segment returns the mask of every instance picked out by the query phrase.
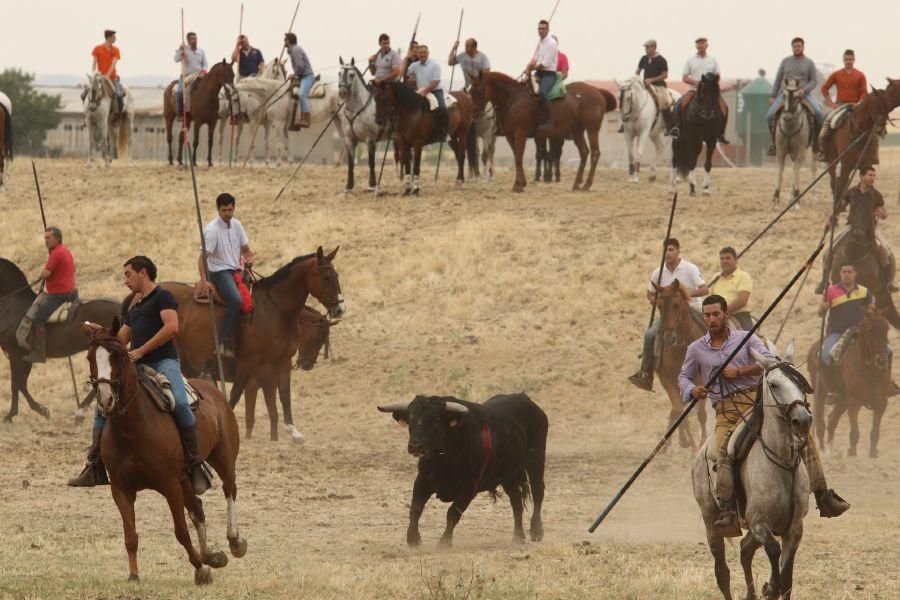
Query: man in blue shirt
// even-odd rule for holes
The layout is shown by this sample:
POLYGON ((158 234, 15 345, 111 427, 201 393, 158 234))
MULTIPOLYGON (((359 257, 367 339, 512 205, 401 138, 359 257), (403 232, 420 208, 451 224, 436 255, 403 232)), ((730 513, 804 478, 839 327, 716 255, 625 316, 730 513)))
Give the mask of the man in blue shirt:
POLYGON ((231 60, 238 63, 239 78, 254 77, 262 74, 265 67, 265 63, 264 58, 260 50, 251 46, 246 35, 240 35, 231 60))
MULTIPOLYGON (((293 71, 292 77, 299 86, 298 99, 301 110, 301 121, 294 123, 293 117, 290 128, 293 132, 310 126, 311 112, 308 96, 315 82, 315 76, 309 59, 305 51, 298 45, 296 33, 285 33, 284 42, 291 60, 293 71)), ((296 103, 293 114, 296 115, 296 103)))

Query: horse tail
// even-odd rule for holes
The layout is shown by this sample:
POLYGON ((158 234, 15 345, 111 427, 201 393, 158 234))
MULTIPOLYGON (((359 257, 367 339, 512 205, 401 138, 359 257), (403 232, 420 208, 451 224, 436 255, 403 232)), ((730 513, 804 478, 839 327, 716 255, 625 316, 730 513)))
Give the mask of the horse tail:
POLYGON ((123 114, 118 125, 118 157, 121 161, 128 149, 128 138, 131 134, 131 126, 129 125, 129 121, 123 114))
POLYGON ((3 111, 4 119, 4 154, 11 162, 13 158, 13 140, 12 121, 10 113, 4 107, 0 107, 3 111))
POLYGON ((616 97, 612 93, 607 90, 598 88, 598 90, 605 101, 606 105, 606 111, 609 112, 615 110, 618 106, 616 97))

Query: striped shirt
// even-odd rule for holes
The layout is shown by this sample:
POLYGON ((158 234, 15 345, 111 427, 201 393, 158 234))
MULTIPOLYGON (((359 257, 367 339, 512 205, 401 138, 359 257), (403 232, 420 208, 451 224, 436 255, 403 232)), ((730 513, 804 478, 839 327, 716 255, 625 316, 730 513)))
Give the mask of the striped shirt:
MULTIPOLYGON (((184 49, 185 65, 185 71, 187 75, 199 73, 208 70, 208 65, 206 56, 204 51, 200 48, 192 49, 189 45, 185 45, 184 49)), ((182 50, 176 49, 173 61, 177 63, 182 62, 182 50)))
POLYGON ((858 325, 862 319, 862 305, 870 305, 873 301, 872 293, 866 288, 858 284, 848 292, 841 284, 834 284, 827 289, 826 296, 829 306, 828 333, 843 333, 848 329, 858 325))
MULTIPOLYGON (((749 334, 750 338, 727 366, 738 368, 757 364, 750 352, 751 348, 769 359, 776 359, 759 338, 744 331, 736 331, 729 328, 727 337, 721 348, 713 348, 709 332, 689 345, 678 379, 678 383, 684 402, 690 402, 690 393, 698 385, 694 382, 699 380, 701 385, 706 385, 710 376, 728 357, 749 334)), ((722 377, 711 385, 708 396, 713 406, 721 399, 736 391, 755 387, 759 381, 759 375, 744 375, 733 379, 726 379, 722 377), (722 382, 726 382, 724 388, 722 382)))

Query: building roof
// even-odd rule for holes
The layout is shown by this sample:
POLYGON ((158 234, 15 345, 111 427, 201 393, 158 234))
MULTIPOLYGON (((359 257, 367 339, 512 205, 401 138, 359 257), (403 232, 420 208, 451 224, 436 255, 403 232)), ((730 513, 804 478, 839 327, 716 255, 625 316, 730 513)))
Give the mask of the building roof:
MULTIPOLYGON (((61 97, 61 107, 60 112, 64 114, 83 114, 83 104, 80 97, 84 86, 54 86, 34 85, 35 91, 52 96, 57 95, 61 97)), ((136 114, 147 114, 162 113, 164 87, 129 87, 128 91, 134 97, 136 114)))
MULTIPOLYGON (((618 93, 618 86, 614 80, 586 80, 583 82, 590 85, 610 92, 617 96, 618 93)), ((681 94, 685 94, 691 87, 679 80, 667 80, 666 83, 669 88, 674 90, 681 94)), ((720 80, 720 91, 725 92, 734 89, 737 84, 737 80, 720 80)))

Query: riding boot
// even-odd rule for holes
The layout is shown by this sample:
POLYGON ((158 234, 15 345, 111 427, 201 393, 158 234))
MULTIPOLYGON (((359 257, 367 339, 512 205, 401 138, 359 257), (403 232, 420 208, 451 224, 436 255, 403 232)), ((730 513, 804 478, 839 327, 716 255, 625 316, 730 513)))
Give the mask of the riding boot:
POLYGON ((840 366, 830 365, 822 365, 822 374, 829 391, 825 399, 826 405, 833 406, 837 404, 843 395, 843 382, 840 370, 840 366))
POLYGON ((776 156, 776 152, 775 135, 777 125, 773 122, 769 127, 771 137, 771 141, 770 145, 767 150, 767 156, 776 156))
POLYGON ((301 128, 306 128, 310 127, 310 122, 311 114, 307 112, 302 112, 300 120, 296 125, 301 128))
POLYGON ((196 426, 178 429, 185 449, 185 466, 196 495, 201 495, 211 487, 211 482, 203 466, 203 462, 200 454, 196 426))
POLYGON ((33 363, 42 363, 46 362, 46 350, 47 332, 46 325, 42 324, 35 325, 31 353, 24 357, 25 361, 33 363))
POLYGON ((645 351, 641 357, 641 366, 639 371, 629 377, 629 381, 634 385, 640 389, 648 391, 652 391, 653 387, 654 374, 653 374, 655 358, 652 352, 645 351))
POLYGON ((733 463, 733 458, 728 455, 727 448, 730 437, 730 433, 725 439, 717 457, 716 470, 716 496, 718 500, 720 511, 719 515, 712 527, 726 537, 733 537, 741 535, 741 529, 738 519, 736 502, 734 498, 733 463))
POLYGON ((726 139, 726 138, 723 132, 717 136, 717 139, 718 143, 725 145, 729 145, 730 141, 726 139))
POLYGON ((99 428, 94 428, 92 434, 92 443, 88 451, 87 458, 87 462, 83 470, 79 476, 68 481, 68 485, 74 487, 91 487, 99 485, 110 485, 105 468, 100 455, 100 443, 103 429, 99 428))
POLYGON ((540 125, 537 131, 547 134, 553 131, 554 128, 550 111, 550 101, 540 97, 539 104, 539 119, 540 125))
POLYGON ((849 503, 839 496, 834 490, 829 488, 815 492, 816 501, 821 517, 828 518, 836 517, 847 511, 850 507, 849 503))

